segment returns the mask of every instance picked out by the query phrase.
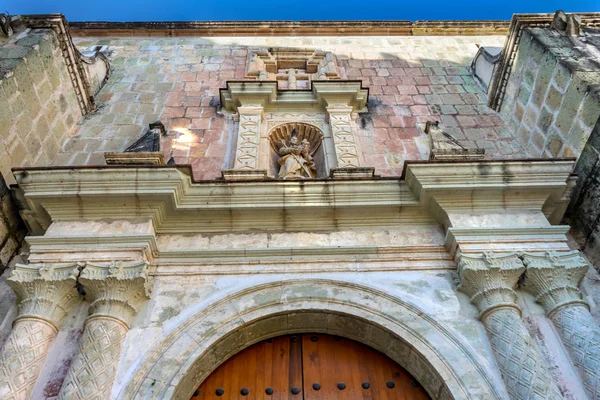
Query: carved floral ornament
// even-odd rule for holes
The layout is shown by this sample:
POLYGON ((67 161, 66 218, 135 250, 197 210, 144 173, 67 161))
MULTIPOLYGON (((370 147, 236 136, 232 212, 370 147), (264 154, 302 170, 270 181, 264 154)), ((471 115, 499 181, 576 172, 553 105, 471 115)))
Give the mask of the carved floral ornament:
POLYGON ((118 317, 127 323, 136 312, 140 305, 150 294, 150 284, 147 271, 149 265, 144 262, 115 262, 103 264, 96 264, 88 262, 79 262, 70 264, 17 264, 7 281, 8 285, 13 289, 17 296, 20 317, 32 317, 45 320, 50 323, 57 329, 69 310, 81 297, 76 286, 81 285, 87 299, 92 301, 90 308, 92 313, 109 313, 114 310, 118 317))
POLYGON ((523 287, 534 295, 539 303, 547 310, 547 314, 551 316, 558 308, 569 304, 580 303, 589 308, 589 306, 582 298, 579 286, 591 264, 578 250, 565 253, 546 252, 542 255, 525 253, 520 256, 527 267, 527 271, 523 287))
POLYGON ((480 311, 480 320, 487 314, 497 308, 507 307, 514 308, 521 312, 515 301, 517 296, 514 289, 521 275, 525 272, 525 267, 516 253, 512 253, 501 255, 496 255, 490 252, 482 254, 481 256, 463 255, 458 266, 458 272, 461 280, 458 290, 468 295, 480 311))

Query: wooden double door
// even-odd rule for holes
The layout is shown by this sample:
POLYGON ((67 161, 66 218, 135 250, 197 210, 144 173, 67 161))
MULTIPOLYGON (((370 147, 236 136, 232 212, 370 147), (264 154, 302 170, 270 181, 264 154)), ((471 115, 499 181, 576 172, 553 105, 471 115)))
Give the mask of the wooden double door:
POLYGON ((201 384, 192 397, 193 400, 330 400, 356 400, 360 399, 383 400, 422 400, 429 399, 427 394, 407 371, 383 354, 352 340, 320 334, 302 334, 282 336, 258 343, 240 352, 228 360, 217 369, 201 384))

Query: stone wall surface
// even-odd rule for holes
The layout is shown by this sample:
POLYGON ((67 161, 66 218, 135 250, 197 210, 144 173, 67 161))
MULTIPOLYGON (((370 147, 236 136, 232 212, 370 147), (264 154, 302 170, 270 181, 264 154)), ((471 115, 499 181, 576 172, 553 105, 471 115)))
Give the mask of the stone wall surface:
POLYGON ((574 237, 581 248, 598 270, 600 270, 600 200, 600 146, 600 120, 598 120, 580 156, 574 172, 578 175, 577 185, 573 192, 570 204, 565 215, 565 221, 571 225, 574 237))
POLYGON ((49 29, 34 29, 14 35, 0 43, 0 172, 9 185, 15 182, 10 169, 16 167, 46 166, 51 164, 67 140, 76 130, 81 114, 76 95, 54 32, 49 29))
POLYGON ((0 176, 0 274, 4 271, 12 258, 16 253, 26 233, 24 225, 19 217, 19 213, 13 200, 9 189, 1 174, 0 176))
POLYGON ((554 158, 578 157, 582 152, 593 128, 600 115, 600 93, 597 86, 600 81, 600 65, 598 61, 599 50, 597 29, 583 29, 581 36, 571 37, 551 28, 526 28, 523 32, 507 85, 501 113, 507 124, 508 130, 518 137, 525 146, 529 155, 533 157, 554 158))
POLYGON ((219 88, 225 87, 225 81, 245 78, 248 48, 261 46, 311 48, 333 52, 338 60, 343 79, 361 80, 370 93, 369 112, 359 117, 355 125, 366 165, 375 167, 378 174, 385 176, 400 175, 404 160, 429 159, 430 138, 418 129, 417 124, 430 120, 439 120, 444 130, 468 147, 485 148, 489 159, 523 156, 520 143, 505 130, 502 120, 486 106, 486 98, 474 81, 467 68, 477 50, 476 44, 500 46, 505 38, 501 36, 478 37, 406 37, 288 38, 164 38, 160 39, 74 38, 76 45, 83 51, 97 45, 106 45, 113 69, 110 80, 97 97, 98 107, 54 161, 52 165, 99 165, 104 163, 103 152, 124 150, 142 134, 150 122, 159 119, 167 126, 167 136, 163 140, 162 147, 167 161, 172 155, 176 163, 193 165, 195 179, 213 179, 219 176, 221 168, 230 168, 231 153, 235 147, 237 124, 219 113, 219 88))

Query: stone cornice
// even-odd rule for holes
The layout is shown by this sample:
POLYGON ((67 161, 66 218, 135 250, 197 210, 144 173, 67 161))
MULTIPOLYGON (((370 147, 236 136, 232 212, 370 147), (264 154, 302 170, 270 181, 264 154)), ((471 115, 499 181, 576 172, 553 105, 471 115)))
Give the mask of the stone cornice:
POLYGON ((90 301, 90 318, 105 317, 117 319, 128 327, 131 320, 135 315, 144 301, 150 296, 150 286, 148 278, 148 264, 144 262, 135 262, 131 263, 121 262, 102 264, 86 262, 79 279, 85 292, 86 300, 90 301))
POLYGON ((572 172, 575 160, 516 160, 509 161, 460 162, 444 163, 410 163, 406 165, 405 180, 422 205, 446 227, 452 226, 448 216, 449 211, 464 211, 517 210, 541 210, 545 208, 548 213, 554 209, 546 204, 549 198, 560 198, 568 186, 567 181, 572 172))
POLYGON ((428 35, 435 36, 458 35, 505 35, 508 30, 509 21, 353 21, 218 21, 214 22, 204 21, 171 21, 163 22, 71 22, 70 26, 74 36, 87 37, 111 36, 118 37, 171 37, 204 36, 208 37, 221 36, 414 36, 428 35))
POLYGON ((423 223, 435 218, 446 227, 451 226, 446 213, 450 210, 487 212, 491 210, 535 210, 548 209, 547 199, 562 196, 552 195, 565 190, 574 160, 541 160, 537 161, 496 161, 449 163, 413 163, 407 165, 406 182, 396 179, 324 179, 304 181, 253 181, 243 182, 215 181, 193 182, 189 167, 134 167, 118 166, 77 168, 69 167, 16 169, 14 173, 19 185, 19 207, 35 217, 38 225, 47 227, 53 221, 95 220, 105 218, 151 218, 157 233, 248 231, 254 229, 298 231, 310 226, 312 230, 383 226, 401 223, 423 223))
POLYGON ((44 264, 17 264, 11 275, 7 278, 7 283, 15 292, 17 296, 19 314, 17 318, 31 318, 43 320, 49 323, 58 330, 61 322, 67 314, 69 309, 79 298, 76 286, 80 264, 71 264, 64 265, 44 264))
POLYGON ((87 219, 147 217, 152 218, 157 233, 180 232, 250 231, 258 226, 267 230, 306 230, 307 226, 314 230, 332 229, 356 226, 375 226, 405 222, 430 222, 431 218, 423 214, 408 187, 397 180, 378 180, 374 179, 240 182, 214 181, 194 184, 189 168, 157 167, 113 167, 99 168, 28 169, 15 172, 22 194, 21 207, 30 209, 41 221, 40 225, 49 225, 50 221, 69 221, 87 219))
POLYGON ((580 283, 590 266, 589 262, 578 250, 563 253, 547 252, 543 255, 527 253, 522 254, 521 258, 527 269, 523 287, 534 295, 539 303, 543 305, 549 316, 562 307, 570 304, 579 303, 587 305, 583 300, 579 288, 580 283))
MULTIPOLYGON (((488 92, 488 106, 496 111, 500 111, 504 98, 504 94, 518 49, 523 29, 531 27, 550 27, 555 14, 514 14, 511 21, 507 38, 502 54, 502 58, 497 70, 494 74, 488 92)), ((581 26, 594 27, 600 27, 600 13, 573 13, 581 19, 581 26)))
POLYGON ((526 269, 516 253, 512 253, 501 255, 495 255, 491 253, 485 253, 479 256, 463 255, 458 263, 458 272, 460 280, 458 290, 468 295, 472 303, 478 307, 481 319, 494 310, 500 308, 514 308, 521 312, 515 302, 516 298, 515 288, 518 280, 526 269))
POLYGON ((366 111, 366 104, 368 100, 368 89, 362 87, 362 81, 354 81, 337 80, 333 81, 311 81, 311 90, 289 90, 281 91, 277 89, 277 81, 227 81, 226 88, 220 89, 220 101, 225 110, 232 112, 238 112, 238 106, 250 105, 263 107, 264 112, 281 111, 292 111, 296 112, 307 111, 325 111, 326 107, 332 104, 342 104, 352 107, 354 112, 361 112, 366 111))

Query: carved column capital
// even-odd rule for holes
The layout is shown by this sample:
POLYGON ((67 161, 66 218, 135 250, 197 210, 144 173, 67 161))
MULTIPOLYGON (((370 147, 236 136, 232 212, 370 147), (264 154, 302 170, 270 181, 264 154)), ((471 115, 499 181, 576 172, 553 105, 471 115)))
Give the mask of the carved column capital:
POLYGON ((17 264, 11 275, 7 279, 7 283, 17 295, 18 309, 17 319, 30 318, 42 320, 50 324, 58 331, 59 326, 71 307, 80 299, 76 287, 80 264, 57 265, 53 264, 17 264))
POLYGON ((535 296, 536 300, 542 305, 550 317, 560 308, 569 304, 580 303, 590 308, 582 298, 579 286, 590 265, 583 255, 578 250, 564 253, 547 252, 542 255, 526 253, 522 254, 521 258, 527 269, 523 288, 535 296))
POLYGON ((79 279, 85 291, 86 299, 90 301, 90 316, 88 320, 95 317, 110 317, 118 320, 128 328, 131 321, 144 301, 149 297, 150 289, 148 278, 148 264, 144 262, 127 263, 117 262, 118 263, 103 264, 86 263, 79 279))
POLYGON ((472 303, 477 306, 480 312, 480 320, 491 311, 498 308, 508 307, 516 309, 520 314, 520 309, 515 302, 516 296, 514 289, 525 268, 516 253, 497 255, 490 253, 485 253, 480 256, 462 255, 458 265, 458 272, 461 282, 457 289, 471 297, 472 303))

